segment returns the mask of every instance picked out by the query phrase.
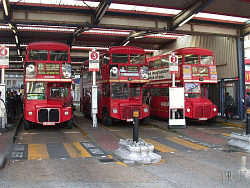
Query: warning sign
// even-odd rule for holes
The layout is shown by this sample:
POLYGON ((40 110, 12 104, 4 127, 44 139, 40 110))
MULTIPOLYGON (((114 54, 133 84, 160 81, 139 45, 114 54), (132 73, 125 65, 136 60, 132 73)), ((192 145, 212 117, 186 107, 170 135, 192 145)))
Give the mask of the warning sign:
POLYGON ((99 52, 95 51, 90 51, 89 54, 89 71, 99 71, 99 52))
POLYGON ((9 68, 9 48, 8 48, 3 45, 1 45, 0 48, 0 68, 9 68))
POLYGON ((171 74, 176 73, 177 75, 178 71, 178 56, 174 55, 170 55, 169 58, 169 63, 170 61, 169 66, 169 71, 171 74))

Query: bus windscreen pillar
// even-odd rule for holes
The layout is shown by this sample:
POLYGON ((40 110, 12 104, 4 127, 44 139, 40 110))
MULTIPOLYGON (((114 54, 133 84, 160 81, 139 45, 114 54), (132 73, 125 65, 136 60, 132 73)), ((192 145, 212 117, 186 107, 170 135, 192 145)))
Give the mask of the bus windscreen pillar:
POLYGON ((170 87, 169 90, 169 128, 186 128, 185 113, 185 100, 184 91, 184 87, 170 87))

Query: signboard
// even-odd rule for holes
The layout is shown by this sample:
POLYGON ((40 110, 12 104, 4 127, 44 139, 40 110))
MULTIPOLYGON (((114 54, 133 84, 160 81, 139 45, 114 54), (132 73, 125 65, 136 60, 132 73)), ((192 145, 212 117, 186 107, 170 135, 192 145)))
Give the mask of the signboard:
POLYGON ((0 68, 9 68, 9 48, 8 48, 3 45, 1 45, 0 48, 0 68))
POLYGON ((169 68, 165 68, 157 70, 149 71, 149 79, 152 80, 156 80, 169 79, 171 78, 171 74, 169 72, 169 68))
POLYGON ((185 113, 185 102, 184 91, 184 87, 170 87, 169 90, 169 128, 186 128, 185 113))
POLYGON ((99 71, 99 52, 95 51, 90 51, 89 54, 89 71, 99 71))
POLYGON ((178 71, 178 56, 174 55, 170 55, 169 58, 169 72, 172 74, 176 73, 177 75, 178 71))
POLYGON ((169 100, 170 98, 169 104, 169 108, 184 108, 184 98, 185 100, 184 93, 184 87, 172 87, 170 88, 169 89, 169 100))

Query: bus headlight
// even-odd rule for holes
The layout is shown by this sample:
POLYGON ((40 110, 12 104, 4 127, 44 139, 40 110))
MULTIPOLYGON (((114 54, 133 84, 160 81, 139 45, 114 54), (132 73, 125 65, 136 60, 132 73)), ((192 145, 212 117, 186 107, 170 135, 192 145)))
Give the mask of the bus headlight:
POLYGON ((118 109, 114 108, 113 111, 114 114, 117 114, 118 113, 118 109))
POLYGON ((65 115, 69 115, 69 112, 67 111, 65 111, 65 115))
POLYGON ((144 108, 143 110, 145 114, 146 113, 148 112, 148 108, 144 108))
POLYGON ((190 112, 191 111, 188 107, 187 110, 187 112, 190 112))
POLYGON ((215 108, 213 108, 213 111, 216 112, 218 110, 215 108))
POLYGON ((29 110, 28 115, 32 115, 33 114, 31 110, 30 112, 29 110))

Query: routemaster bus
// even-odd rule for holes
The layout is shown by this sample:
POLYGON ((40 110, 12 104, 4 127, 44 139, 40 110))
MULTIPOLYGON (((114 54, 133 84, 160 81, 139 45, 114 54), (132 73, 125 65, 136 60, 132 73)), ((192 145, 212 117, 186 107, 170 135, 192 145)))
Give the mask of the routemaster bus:
POLYGON ((73 101, 71 95, 71 85, 72 81, 71 74, 71 70, 70 49, 68 45, 62 43, 52 42, 34 42, 27 45, 24 67, 24 99, 23 97, 24 105, 24 127, 26 130, 30 129, 32 125, 40 124, 44 126, 53 126, 60 123, 64 123, 67 128, 72 128, 72 105, 73 101))
POLYGON ((245 80, 246 94, 250 89, 250 59, 245 59, 245 80))
MULTIPOLYGON (((111 126, 113 121, 117 120, 121 120, 129 122, 133 122, 133 111, 139 111, 139 119, 142 120, 142 123, 146 124, 149 119, 150 112, 149 107, 146 103, 144 103, 142 92, 142 87, 145 83, 149 83, 148 73, 148 69, 146 61, 146 55, 144 50, 136 47, 122 46, 115 46, 117 47, 112 47, 101 53, 99 62, 100 66, 100 71, 96 75, 97 79, 96 83, 98 88, 98 112, 97 117, 102 120, 102 123, 107 126, 111 126)), ((91 116, 91 87, 93 82, 92 79, 92 72, 89 71, 89 61, 87 61, 82 64, 81 71, 80 86, 81 90, 80 105, 80 109, 85 116, 91 116)))
MULTIPOLYGON (((215 120, 218 112, 218 107, 209 100, 209 85, 218 83, 217 75, 217 71, 214 59, 214 55, 212 51, 206 49, 194 47, 188 47, 186 48, 182 48, 169 53, 148 58, 147 61, 149 64, 149 73, 150 85, 146 86, 145 89, 150 89, 151 93, 151 115, 163 118, 169 118, 169 87, 172 87, 172 76, 169 72, 169 58, 170 54, 174 54, 178 56, 178 72, 175 76, 175 86, 184 87, 185 99, 185 115, 186 119, 189 119, 201 121, 206 121, 212 124, 215 120)), ((177 110, 175 118, 183 117, 183 112, 177 110)))

